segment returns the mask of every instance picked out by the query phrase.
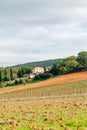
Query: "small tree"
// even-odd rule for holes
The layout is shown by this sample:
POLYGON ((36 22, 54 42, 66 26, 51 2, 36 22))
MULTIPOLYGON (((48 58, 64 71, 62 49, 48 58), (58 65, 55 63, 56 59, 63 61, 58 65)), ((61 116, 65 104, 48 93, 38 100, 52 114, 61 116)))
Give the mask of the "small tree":
POLYGON ((15 85, 18 85, 19 84, 19 80, 16 79, 15 81, 15 85))
POLYGON ((23 75, 21 68, 19 68, 18 75, 19 78, 24 76, 23 75))
POLYGON ((10 79, 13 80, 14 79, 13 75, 13 71, 11 67, 10 70, 10 79))
POLYGON ((9 81, 10 79, 10 77, 5 67, 4 74, 4 81, 9 81))
POLYGON ((0 70, 0 84, 2 81, 2 72, 0 70))
POLYGON ((59 71, 59 65, 57 64, 53 64, 53 66, 51 72, 53 75, 58 75, 59 71))

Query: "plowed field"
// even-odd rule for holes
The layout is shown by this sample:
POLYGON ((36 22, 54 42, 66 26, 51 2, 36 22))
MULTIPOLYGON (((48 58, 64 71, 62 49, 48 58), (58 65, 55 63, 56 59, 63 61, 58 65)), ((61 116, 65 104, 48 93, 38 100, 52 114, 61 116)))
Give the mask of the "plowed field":
POLYGON ((24 85, 17 87, 12 88, 3 90, 0 91, 0 94, 8 93, 17 91, 24 90, 30 88, 34 88, 43 87, 55 85, 60 84, 62 84, 74 82, 85 80, 87 80, 87 71, 83 72, 81 72, 69 74, 64 75, 55 77, 56 78, 52 78, 41 82, 30 84, 24 85))

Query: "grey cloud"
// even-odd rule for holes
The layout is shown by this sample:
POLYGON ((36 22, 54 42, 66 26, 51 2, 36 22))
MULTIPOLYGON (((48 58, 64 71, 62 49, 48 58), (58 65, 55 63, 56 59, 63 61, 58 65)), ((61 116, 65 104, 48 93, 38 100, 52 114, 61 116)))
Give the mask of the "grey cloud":
POLYGON ((86 50, 87 48, 86 42, 87 40, 87 0, 35 0, 13 0, 15 1, 9 0, 2 0, 4 1, 0 1, 0 53, 1 61, 0 65, 1 65, 3 61, 3 64, 7 65, 7 63, 10 64, 20 63, 35 60, 40 60, 53 58, 64 57, 70 55, 75 54, 82 50, 86 50))
POLYGON ((14 22, 12 23, 16 22, 20 23, 21 22, 27 23, 28 22, 32 24, 32 23, 36 24, 34 23, 38 24, 38 22, 44 24, 49 23, 47 24, 52 23, 52 24, 56 22, 56 23, 61 22, 68 21, 76 20, 80 19, 79 20, 83 19, 82 20, 86 19, 86 16, 85 18, 84 13, 87 13, 87 7, 86 9, 87 1, 83 0, 85 1, 80 0, 74 1, 76 0, 71 1, 67 0, 60 0, 62 1, 54 0, 55 1, 51 0, 49 1, 43 0, 45 1, 38 0, 34 1, 36 0, 30 1, 31 0, 19 1, 21 0, 17 1, 18 0, 13 1, 9 0, 5 0, 1 5, 0 11, 1 17, 3 20, 3 16, 7 17, 6 19, 9 21, 13 19, 14 22), (81 13, 79 17, 79 13, 80 9, 82 14, 81 13), (22 22, 21 21, 22 19, 22 22))

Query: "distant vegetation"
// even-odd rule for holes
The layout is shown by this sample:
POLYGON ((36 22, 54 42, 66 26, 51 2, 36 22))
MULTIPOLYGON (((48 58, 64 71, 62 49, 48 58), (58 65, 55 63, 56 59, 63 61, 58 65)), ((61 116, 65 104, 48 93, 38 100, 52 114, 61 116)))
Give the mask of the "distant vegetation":
MULTIPOLYGON (((61 59, 56 59, 52 60, 48 60, 44 61, 32 62, 18 65, 10 67, 0 68, 0 85, 1 87, 5 86, 9 86, 21 84, 28 82, 31 82, 32 78, 30 81, 29 76, 29 74, 33 72, 32 71, 33 67, 40 66, 38 67, 43 67, 43 68, 47 66, 53 66, 53 64, 55 64, 61 59)), ((45 79, 50 77, 50 74, 47 73, 40 76, 43 77, 42 79, 44 78, 45 79)), ((37 75, 34 80, 38 79, 39 80, 37 75)))
POLYGON ((21 84, 27 81, 28 75, 29 74, 32 72, 32 68, 30 67, 8 67, 4 68, 0 68, 0 83, 1 87, 6 86, 10 86, 14 85, 21 84))
POLYGON ((40 67, 53 66, 53 64, 55 64, 62 59, 52 59, 54 60, 50 60, 40 61, 27 63, 14 66, 15 67, 23 67, 28 66, 32 67, 39 66, 40 67))
POLYGON ((61 60, 56 64, 54 64, 52 69, 51 72, 53 75, 59 75, 68 73, 82 71, 87 70, 87 52, 83 51, 79 53, 78 52, 78 56, 72 56, 65 58, 61 60))
POLYGON ((79 53, 78 52, 78 56, 72 56, 62 59, 49 60, 45 61, 36 62, 28 63, 21 65, 14 66, 12 67, 0 68, 0 85, 1 87, 5 86, 9 86, 21 84, 25 84, 26 82, 30 82, 32 80, 41 80, 45 79, 58 75, 66 74, 69 73, 82 71, 87 70, 87 52, 83 51, 79 53), (36 77, 30 80, 29 78, 29 74, 32 73, 32 68, 34 67, 37 66, 44 67, 44 72, 43 74, 39 74, 35 76, 36 77), (45 67, 47 67, 48 66, 52 66, 52 69, 49 71, 45 71, 45 67))
POLYGON ((79 53, 78 52, 78 56, 72 56, 59 60, 57 63, 53 64, 52 69, 51 68, 50 72, 44 74, 38 75, 34 78, 39 79, 41 79, 50 78, 50 77, 59 75, 66 74, 74 72, 84 71, 87 70, 87 52, 83 51, 79 53))

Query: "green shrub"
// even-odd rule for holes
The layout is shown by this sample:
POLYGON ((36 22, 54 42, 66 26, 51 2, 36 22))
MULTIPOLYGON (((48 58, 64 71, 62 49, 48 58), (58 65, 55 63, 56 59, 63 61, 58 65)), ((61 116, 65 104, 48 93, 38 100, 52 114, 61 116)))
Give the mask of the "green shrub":
POLYGON ((43 79, 47 79, 52 77, 54 76, 50 73, 44 73, 42 74, 36 75, 34 79, 35 80, 43 79))

